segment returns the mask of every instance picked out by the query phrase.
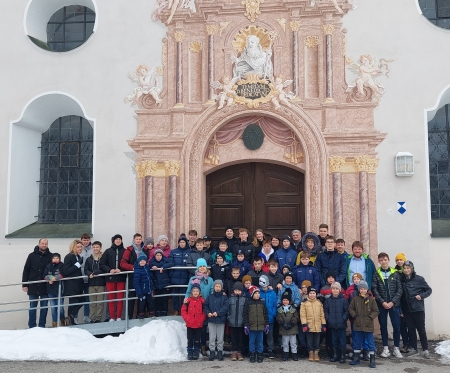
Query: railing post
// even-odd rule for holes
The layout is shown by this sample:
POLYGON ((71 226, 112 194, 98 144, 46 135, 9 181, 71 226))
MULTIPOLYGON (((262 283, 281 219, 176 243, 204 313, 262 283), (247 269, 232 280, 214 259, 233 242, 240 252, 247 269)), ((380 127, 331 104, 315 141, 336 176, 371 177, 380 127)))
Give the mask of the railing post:
POLYGON ((58 292, 57 309, 57 327, 60 327, 60 311, 61 299, 61 295, 62 291, 61 290, 62 286, 62 282, 60 280, 58 283, 58 292))
POLYGON ((125 330, 128 330, 129 325, 128 314, 128 298, 129 292, 128 294, 129 277, 127 273, 126 277, 126 281, 125 298, 125 321, 126 323, 125 330))

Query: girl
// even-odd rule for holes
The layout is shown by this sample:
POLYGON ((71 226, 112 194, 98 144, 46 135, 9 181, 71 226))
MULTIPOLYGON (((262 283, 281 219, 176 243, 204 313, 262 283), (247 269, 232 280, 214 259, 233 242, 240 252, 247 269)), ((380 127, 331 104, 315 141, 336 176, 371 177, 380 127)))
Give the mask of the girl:
POLYGON ((261 252, 263 244, 263 243, 266 239, 266 238, 262 229, 256 229, 253 239, 252 243, 255 248, 255 255, 257 255, 261 252))

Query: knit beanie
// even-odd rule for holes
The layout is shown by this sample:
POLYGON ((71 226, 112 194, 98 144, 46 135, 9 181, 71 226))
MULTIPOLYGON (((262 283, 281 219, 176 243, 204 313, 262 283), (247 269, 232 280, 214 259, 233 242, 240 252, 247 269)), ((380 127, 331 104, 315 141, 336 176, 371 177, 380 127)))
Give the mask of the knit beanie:
POLYGON ((281 242, 283 242, 285 240, 291 241, 290 236, 288 235, 283 235, 281 238, 281 242))
POLYGON ((406 262, 405 260, 404 267, 407 266, 411 268, 412 272, 414 272, 414 265, 412 261, 408 260, 406 262))
POLYGON ((154 253, 154 256, 159 253, 159 254, 164 255, 162 250, 160 249, 156 249, 154 253))
POLYGON ((281 269, 282 270, 286 268, 287 268, 289 272, 291 269, 289 265, 288 264, 284 264, 281 269))
POLYGON ((284 279, 286 279, 286 277, 291 277, 292 280, 294 280, 294 277, 293 273, 289 271, 290 272, 286 272, 285 276, 284 274, 284 279))
POLYGON ((268 287, 270 283, 269 282, 269 278, 265 275, 261 275, 259 278, 259 285, 262 287, 268 287))
POLYGON ((168 237, 165 235, 160 235, 158 238, 158 245, 160 241, 164 239, 168 241, 168 237))
POLYGON ((218 256, 219 257, 220 257, 224 260, 225 260, 225 256, 223 252, 217 252, 216 255, 216 260, 218 256))
POLYGON ((191 286, 191 293, 194 288, 200 289, 198 290, 201 291, 200 280, 196 279, 194 279, 193 281, 192 279, 191 286))
POLYGON ((151 237, 149 237, 145 239, 144 245, 146 246, 150 244, 154 245, 154 239, 151 237))
POLYGON ((309 288, 308 287, 312 286, 311 282, 308 280, 304 280, 301 285, 301 288, 305 287, 309 288))
POLYGON ((310 291, 311 292, 316 292, 317 293, 316 289, 314 287, 310 286, 309 286, 307 290, 309 296, 310 291))
POLYGON ((241 282, 235 282, 234 287, 233 285, 233 290, 238 290, 243 291, 244 289, 244 288, 241 282))
POLYGON ((335 271, 331 270, 327 272, 326 275, 326 279, 330 278, 328 277, 333 277, 336 282, 336 275, 335 271))
POLYGON ((363 280, 362 279, 358 285, 358 289, 360 289, 364 288, 368 290, 369 288, 367 282, 363 280))
POLYGON ((243 275, 242 282, 243 285, 246 284, 244 283, 248 281, 252 282, 252 280, 251 276, 247 275, 245 275, 244 277, 243 275))
POLYGON ((260 291, 258 287, 256 286, 250 286, 249 291, 251 298, 253 298, 253 295, 257 292, 259 293, 260 291))
POLYGON ((292 298, 292 293, 291 289, 286 289, 283 293, 281 298, 282 300, 284 299, 288 299, 290 303, 292 298))
POLYGON ((114 235, 111 239, 111 241, 114 245, 114 241, 118 238, 120 238, 123 242, 123 239, 121 235, 119 234, 114 235))
POLYGON ((213 282, 213 287, 217 284, 219 284, 223 290, 223 284, 222 280, 218 279, 213 282))
POLYGON ((197 259, 196 267, 197 269, 197 272, 200 266, 204 266, 207 267, 207 263, 205 259, 201 258, 197 259))
POLYGON ((146 253, 141 252, 138 257, 136 261, 138 263, 140 263, 141 260, 145 260, 146 263, 148 259, 148 257, 144 254, 146 253))
POLYGON ((342 288, 340 283, 338 282, 336 282, 331 285, 331 289, 335 288, 339 289, 340 292, 342 288))
POLYGON ((363 276, 359 273, 355 272, 352 276, 352 280, 354 276, 358 277, 361 281, 363 278, 363 276))
POLYGON ((400 254, 399 252, 395 258, 395 261, 400 260, 406 261, 406 257, 404 253, 400 252, 400 254))
POLYGON ((181 236, 178 240, 178 244, 182 241, 183 241, 187 244, 185 245, 188 245, 188 240, 185 236, 181 236))

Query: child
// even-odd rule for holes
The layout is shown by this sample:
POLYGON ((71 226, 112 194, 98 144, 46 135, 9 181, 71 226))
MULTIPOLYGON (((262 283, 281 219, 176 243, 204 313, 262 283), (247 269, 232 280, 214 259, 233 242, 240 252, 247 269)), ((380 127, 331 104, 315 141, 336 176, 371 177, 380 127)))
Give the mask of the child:
POLYGON ((269 330, 267 334, 267 341, 268 359, 275 359, 274 350, 274 339, 273 337, 274 323, 277 312, 277 296, 275 292, 269 288, 269 278, 265 275, 261 275, 259 278, 260 294, 260 298, 265 301, 266 308, 267 308, 269 324, 269 330))
POLYGON ((263 243, 262 250, 260 254, 257 255, 259 255, 263 258, 265 263, 266 263, 270 260, 273 255, 275 251, 272 247, 271 242, 267 240, 264 240, 263 243))
MULTIPOLYGON (((307 357, 308 351, 308 347, 306 337, 306 333, 302 331, 304 330, 302 328, 298 328, 299 330, 298 337, 299 335, 299 357, 303 359, 307 357)), ((308 288, 311 287, 311 282, 305 279, 302 283, 300 292, 301 302, 302 303, 307 301, 308 297, 308 288)))
POLYGON ((232 263, 233 256, 231 252, 228 249, 228 245, 226 241, 220 241, 218 247, 212 254, 212 261, 215 262, 216 262, 216 257, 218 253, 222 253, 224 256, 224 260, 229 263, 232 263))
POLYGON ((188 298, 184 302, 181 309, 181 315, 186 324, 187 330, 187 344, 188 360, 198 360, 199 358, 201 342, 201 335, 203 324, 206 319, 206 316, 204 312, 204 305, 205 301, 201 294, 200 279, 195 279, 189 282, 190 294, 188 298))
MULTIPOLYGON (((211 255, 205 252, 204 249, 204 242, 202 238, 200 238, 195 241, 195 249, 192 250, 187 260, 187 266, 190 267, 194 267, 199 259, 204 259, 209 267, 213 264, 212 260, 211 255)), ((195 270, 188 270, 192 277, 193 276, 195 275, 195 270)), ((191 230, 190 238, 191 240, 192 235, 192 231, 191 230)), ((203 291, 202 294, 204 295, 203 291)))
POLYGON ((401 252, 396 255, 395 260, 396 264, 395 269, 401 274, 403 274, 403 266, 406 261, 406 257, 404 253, 401 252))
POLYGON ((251 298, 251 295, 249 290, 252 285, 252 280, 250 276, 248 275, 244 275, 242 279, 242 283, 244 287, 244 294, 246 298, 251 298))
POLYGON ((336 240, 336 249, 338 253, 344 256, 344 257, 346 261, 349 255, 346 251, 345 248, 345 243, 344 239, 340 238, 336 240))
POLYGON ((225 259, 225 255, 221 252, 217 252, 215 256, 216 260, 215 265, 214 263, 211 267, 211 276, 214 281, 219 279, 223 282, 221 283, 226 283, 230 275, 230 265, 225 259))
POLYGON ((150 273, 149 265, 147 263, 147 257, 145 253, 141 252, 134 265, 134 280, 133 282, 136 293, 139 300, 138 309, 138 319, 143 319, 146 306, 149 309, 152 302, 152 298, 153 286, 152 277, 150 273))
MULTIPOLYGON (((400 331, 403 344, 403 348, 400 351, 404 353, 408 353, 410 349, 408 330, 403 314, 401 312, 400 317, 401 321, 400 322, 400 331)), ((402 280, 403 277, 403 266, 406 260, 406 257, 404 253, 401 252, 396 255, 395 260, 396 264, 395 268, 399 273, 402 280)))
POLYGON ((335 362, 339 361, 341 364, 345 363, 346 343, 346 332, 348 316, 348 302, 342 294, 341 291, 341 287, 340 283, 336 282, 331 285, 332 294, 325 302, 325 317, 327 321, 327 328, 331 329, 333 353, 333 357, 330 358, 330 362, 335 362))
POLYGON ((277 293, 281 290, 284 277, 278 270, 278 262, 272 259, 270 259, 268 263, 269 265, 269 271, 267 275, 269 279, 269 287, 277 293))
MULTIPOLYGON (((321 288, 320 290, 320 294, 323 298, 323 300, 321 299, 324 303, 325 299, 326 299, 330 297, 332 293, 331 289, 331 285, 335 283, 336 281, 336 275, 334 271, 328 271, 326 274, 326 281, 327 281, 326 285, 321 288)), ((345 294, 345 291, 343 291, 341 286, 341 290, 342 294, 345 294)))
POLYGON ((263 260, 260 256, 255 256, 253 260, 253 269, 247 273, 252 279, 252 285, 258 286, 259 284, 259 277, 264 274, 266 274, 267 273, 262 270, 263 260))
POLYGON ((60 325, 63 326, 65 325, 64 320, 65 319, 64 312, 63 284, 56 282, 63 278, 63 268, 64 266, 61 260, 60 254, 54 253, 52 256, 51 262, 45 267, 44 274, 44 279, 48 281, 47 286, 46 284, 48 298, 50 298, 50 306, 58 306, 58 301, 59 287, 61 284, 61 297, 59 303, 59 307, 51 307, 52 322, 52 326, 57 327, 58 313, 59 308, 60 320, 60 325))
POLYGON ((242 279, 240 276, 240 269, 237 267, 233 267, 231 270, 231 274, 229 279, 227 281, 227 285, 226 292, 230 297, 233 293, 234 289, 235 282, 236 284, 238 282, 242 284, 242 279))
POLYGON ((321 246, 324 247, 325 245, 326 239, 328 236, 328 225, 326 224, 320 224, 319 227, 319 237, 321 246))
POLYGON ((217 359, 222 362, 223 358, 223 351, 224 333, 229 303, 227 297, 223 292, 223 282, 219 279, 214 281, 213 286, 214 291, 205 302, 204 308, 208 323, 209 335, 209 360, 212 361, 215 359, 216 337, 217 339, 217 359))
POLYGON ((245 256, 243 251, 238 249, 236 258, 238 258, 230 265, 233 267, 238 267, 240 270, 240 277, 242 277, 246 275, 252 268, 250 264, 245 260, 245 256))
POLYGON ((300 293, 298 288, 293 282, 294 274, 293 276, 292 272, 287 272, 284 276, 284 280, 283 285, 281 290, 278 294, 278 296, 277 303, 279 307, 281 304, 281 296, 285 291, 288 287, 291 291, 292 295, 292 303, 293 305, 297 310, 300 305, 300 293))
MULTIPOLYGON (((90 302, 103 301, 104 299, 104 294, 97 294, 105 292, 105 276, 97 276, 104 273, 100 266, 100 260, 102 256, 101 250, 102 246, 101 242, 96 241, 92 243, 92 255, 86 259, 84 270, 85 275, 88 276, 89 295, 90 302)), ((90 313, 89 317, 92 323, 97 323, 101 322, 102 314, 103 316, 104 303, 90 303, 89 307, 90 313)))
POLYGON ((166 295, 170 293, 170 289, 165 287, 170 286, 170 279, 169 272, 165 269, 170 268, 174 265, 170 260, 163 255, 163 251, 161 249, 157 249, 154 253, 154 257, 149 261, 149 266, 151 270, 152 279, 154 287, 154 295, 164 295, 162 296, 155 297, 154 303, 155 305, 155 317, 163 316, 167 316, 168 312, 168 303, 169 299, 166 295))
POLYGON ((276 319, 280 326, 280 335, 282 336, 283 356, 283 361, 287 361, 289 358, 289 344, 292 352, 292 358, 294 361, 298 361, 296 336, 298 332, 298 313, 295 308, 291 306, 291 292, 287 290, 282 295, 282 305, 277 309, 276 319))
POLYGON ((243 343, 244 337, 244 327, 243 314, 246 298, 243 294, 243 286, 241 282, 236 282, 233 287, 233 291, 230 296, 229 301, 229 307, 227 317, 229 325, 231 336, 231 361, 243 361, 244 359, 242 353, 244 349, 243 343))
POLYGON ((375 346, 373 334, 374 330, 374 324, 373 320, 378 316, 379 312, 375 299, 368 294, 368 285, 366 281, 361 280, 358 286, 358 295, 354 297, 349 306, 349 314, 354 320, 355 342, 354 340, 355 348, 353 358, 349 365, 360 365, 360 355, 364 340, 367 342, 369 351, 370 360, 369 367, 371 368, 375 368, 375 346))
POLYGON ((320 361, 319 356, 320 336, 322 332, 326 332, 326 325, 323 307, 322 303, 317 298, 317 293, 315 288, 309 286, 308 291, 308 297, 306 302, 301 303, 300 312, 300 316, 303 332, 305 332, 309 351, 309 361, 320 361))
POLYGON ((292 271, 294 275, 295 280, 295 284, 300 288, 302 283, 306 280, 310 281, 314 288, 318 289, 320 285, 320 276, 315 267, 310 265, 310 253, 302 251, 299 254, 301 262, 300 265, 294 267, 292 271))
POLYGON ((283 276, 288 272, 291 272, 291 268, 290 265, 286 264, 284 264, 281 268, 281 272, 283 276))
MULTIPOLYGON (((320 244, 320 240, 318 236, 314 233, 310 232, 307 232, 302 238, 302 252, 306 252, 310 254, 310 264, 313 265, 317 257, 322 251, 322 245, 320 244)), ((301 251, 297 257, 296 264, 296 265, 300 265, 301 261, 301 251)))
POLYGON ((245 304, 243 313, 244 323, 244 331, 246 335, 249 335, 249 343, 250 363, 254 363, 255 359, 259 363, 263 363, 263 333, 267 334, 269 331, 269 326, 268 313, 264 301, 260 299, 260 292, 259 288, 255 286, 251 286, 249 289, 251 298, 247 299, 245 304))

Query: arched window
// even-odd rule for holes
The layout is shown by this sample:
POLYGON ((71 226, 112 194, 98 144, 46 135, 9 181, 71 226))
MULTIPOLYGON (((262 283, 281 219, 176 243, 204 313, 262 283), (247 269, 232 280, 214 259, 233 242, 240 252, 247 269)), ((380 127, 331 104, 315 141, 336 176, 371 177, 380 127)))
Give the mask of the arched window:
POLYGON ((41 143, 41 155, 38 222, 43 223, 86 223, 92 221, 92 189, 93 167, 93 129, 89 122, 84 118, 77 116, 67 116, 58 118, 42 136, 41 143))
POLYGON ((419 0, 419 5, 421 9, 424 16, 434 24, 438 26, 443 28, 450 29, 450 0, 419 0))

